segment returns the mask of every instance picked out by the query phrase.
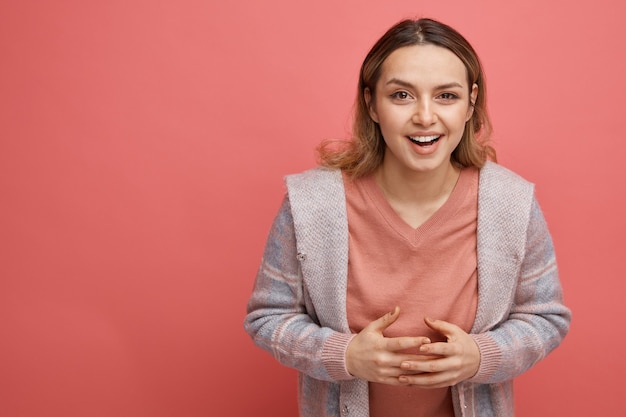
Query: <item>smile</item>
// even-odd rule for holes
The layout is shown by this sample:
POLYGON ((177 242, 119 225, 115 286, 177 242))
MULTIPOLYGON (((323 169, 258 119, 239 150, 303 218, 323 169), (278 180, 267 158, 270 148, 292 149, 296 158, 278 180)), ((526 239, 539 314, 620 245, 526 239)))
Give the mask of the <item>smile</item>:
POLYGON ((428 136, 417 136, 413 137, 409 136, 409 140, 414 143, 421 146, 428 146, 433 144, 439 140, 441 136, 439 135, 432 135, 428 136))

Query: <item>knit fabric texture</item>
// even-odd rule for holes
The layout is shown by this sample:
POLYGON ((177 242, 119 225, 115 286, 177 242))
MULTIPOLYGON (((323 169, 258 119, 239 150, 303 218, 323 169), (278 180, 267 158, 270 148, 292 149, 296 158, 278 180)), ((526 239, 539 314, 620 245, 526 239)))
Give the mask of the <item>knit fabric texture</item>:
MULTIPOLYGON (((345 352, 352 337, 346 317, 346 297, 348 254, 348 235, 344 188, 340 171, 322 168, 286 177, 287 194, 272 226, 247 310, 244 326, 256 345, 272 354, 279 362, 299 371, 299 408, 301 417, 368 416, 368 382, 350 376, 345 367, 345 352)), ((477 241, 478 265, 478 307, 471 333, 481 352, 480 369, 474 377, 451 388, 456 417, 505 417, 514 415, 512 379, 528 369, 559 345, 569 328, 571 314, 563 302, 552 241, 542 213, 535 198, 533 185, 499 165, 488 163, 480 171, 479 184, 477 241)))

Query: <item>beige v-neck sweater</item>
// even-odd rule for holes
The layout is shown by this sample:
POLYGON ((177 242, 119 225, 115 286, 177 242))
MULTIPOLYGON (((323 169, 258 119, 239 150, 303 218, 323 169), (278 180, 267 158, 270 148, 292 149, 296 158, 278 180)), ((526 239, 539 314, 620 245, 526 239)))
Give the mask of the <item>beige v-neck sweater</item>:
MULTIPOLYGON (((401 309, 400 317, 384 334, 389 337, 412 336, 426 336, 435 341, 444 341, 443 337, 425 326, 424 316, 451 322, 469 333, 474 321, 478 300, 476 237, 478 193, 478 169, 470 168, 461 171, 455 187, 445 203, 432 216, 416 229, 407 224, 392 208, 372 175, 353 181, 344 176, 349 237, 347 299, 347 314, 350 330, 356 334, 371 322, 397 306, 401 309)), ((454 412, 450 388, 424 390, 413 387, 402 387, 370 383, 370 417, 454 417, 454 412)))

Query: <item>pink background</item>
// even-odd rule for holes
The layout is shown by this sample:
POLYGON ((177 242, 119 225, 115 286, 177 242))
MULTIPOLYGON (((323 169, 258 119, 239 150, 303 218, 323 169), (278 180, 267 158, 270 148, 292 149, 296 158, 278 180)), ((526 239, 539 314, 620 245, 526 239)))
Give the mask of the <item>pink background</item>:
POLYGON ((516 382, 518 416, 626 415, 622 381, 625 372, 623 319, 626 309, 623 267, 626 227, 624 116, 625 78, 623 2, 606 0, 556 1, 406 1, 328 0, 312 2, 272 1, 4 0, 0 1, 0 416, 187 416, 296 416, 295 372, 279 366, 268 354, 256 348, 241 328, 246 304, 269 226, 283 194, 282 176, 314 166, 314 146, 325 137, 346 137, 359 66, 370 45, 399 18, 427 16, 443 20, 460 30, 477 48, 487 71, 489 100, 500 161, 537 184, 537 192, 555 240, 567 302, 574 312, 572 331, 560 349, 516 382))

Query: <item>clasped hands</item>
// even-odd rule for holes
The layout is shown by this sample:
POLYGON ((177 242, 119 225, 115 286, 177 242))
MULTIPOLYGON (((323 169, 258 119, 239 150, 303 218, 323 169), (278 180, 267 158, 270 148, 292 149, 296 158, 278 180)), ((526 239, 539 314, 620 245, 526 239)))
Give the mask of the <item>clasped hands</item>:
POLYGON ((399 386, 416 386, 422 388, 440 388, 454 385, 475 375, 478 370, 480 362, 480 352, 473 338, 456 325, 440 320, 425 319, 426 325, 446 337, 446 342, 432 342, 428 337, 402 337, 386 338, 382 332, 399 318, 400 310, 397 306, 393 311, 370 323, 351 340, 346 352, 346 366, 351 375, 368 381, 399 386), (420 353, 404 353, 408 349, 420 353))

